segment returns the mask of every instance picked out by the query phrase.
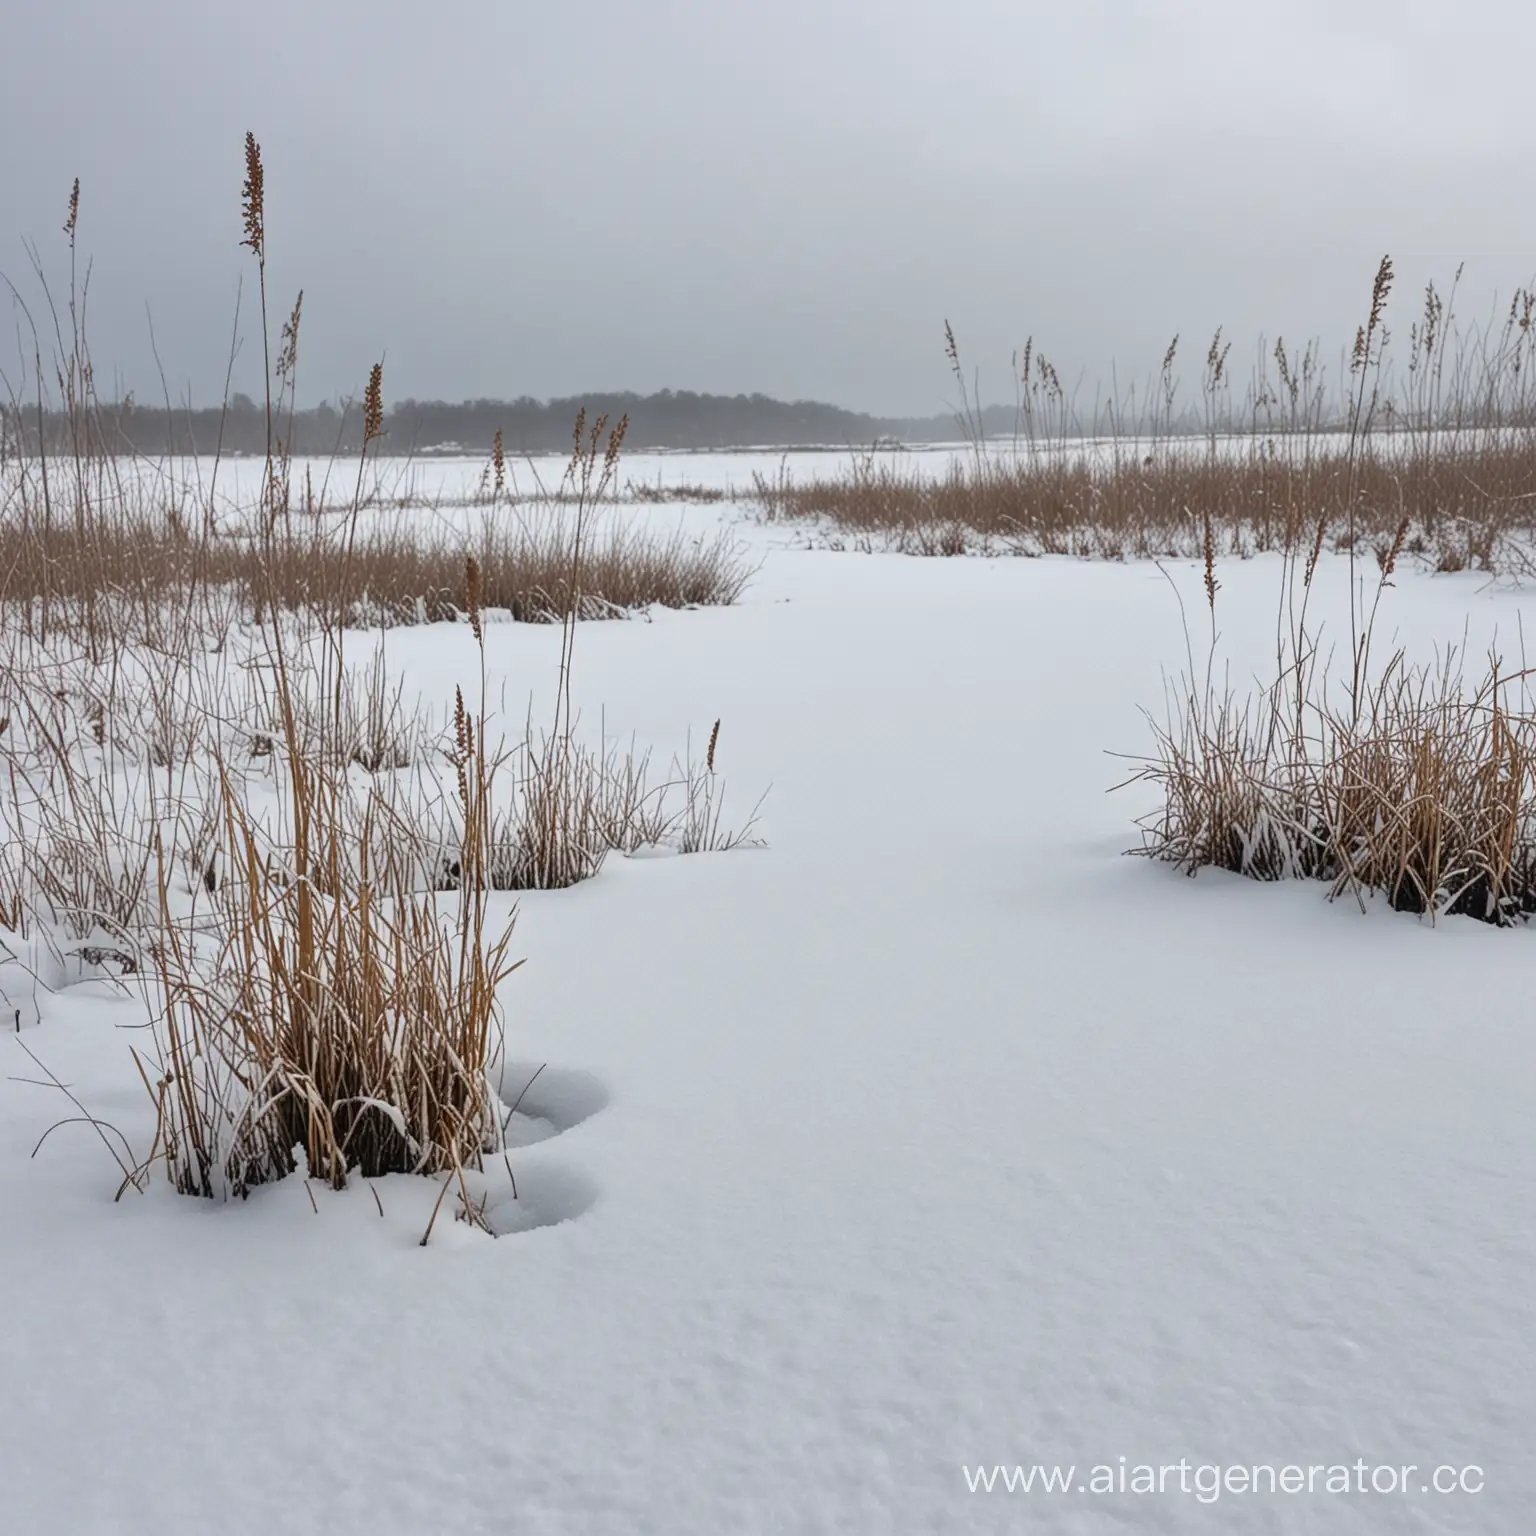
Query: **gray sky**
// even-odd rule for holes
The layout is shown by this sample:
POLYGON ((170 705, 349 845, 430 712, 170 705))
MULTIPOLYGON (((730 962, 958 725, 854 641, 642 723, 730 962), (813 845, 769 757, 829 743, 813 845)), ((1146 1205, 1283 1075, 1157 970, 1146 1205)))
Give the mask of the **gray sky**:
MULTIPOLYGON (((269 0, 250 8, 216 0, 16 0, 6 15, 0 114, 0 268, 32 293, 22 237, 36 240, 55 278, 66 271, 61 226, 71 178, 82 179, 81 251, 95 259, 91 326, 98 373, 150 392, 146 305, 173 390, 209 402, 221 393, 237 280, 251 265, 238 244, 242 135, 253 128, 266 151, 272 310, 305 288, 300 399, 354 391, 382 352, 389 398, 539 395, 667 387, 819 398, 879 412, 931 413, 953 397, 941 345, 948 316, 988 398, 1010 399, 1009 354, 1031 332, 1065 377, 1151 373, 1174 330, 1200 353, 1219 322, 1242 348, 1260 333, 1326 337, 1330 360, 1361 314, 1377 259, 1390 251, 1400 272, 1396 322, 1405 333, 1420 289, 1466 260, 1466 308, 1479 314, 1536 271, 1528 51, 1536 24, 1520 0, 1098 0, 479 0, 269 0)), ((250 281, 237 386, 259 389, 250 281)), ((0 362, 14 376, 15 342, 4 342, 0 362)))

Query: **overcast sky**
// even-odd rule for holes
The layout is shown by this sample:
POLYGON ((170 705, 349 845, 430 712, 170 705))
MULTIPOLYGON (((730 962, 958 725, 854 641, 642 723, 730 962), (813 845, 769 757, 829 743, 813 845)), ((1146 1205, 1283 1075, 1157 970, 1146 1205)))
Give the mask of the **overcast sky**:
MULTIPOLYGON (((1530 56, 1536 21, 1521 0, 921 0, 369 0, 266 0, 254 7, 209 0, 15 0, 5 14, 0 93, 0 270, 33 293, 23 238, 35 241, 55 278, 66 271, 61 225, 72 177, 82 180, 81 251, 95 260, 90 316, 98 375, 154 390, 146 310, 174 392, 210 402, 221 394, 237 283, 248 276, 239 386, 259 390, 250 260, 238 245, 242 135, 252 128, 265 149, 273 310, 305 289, 300 399, 354 391, 382 353, 389 398, 579 394, 582 390, 672 388, 816 398, 882 413, 930 413, 952 399, 941 334, 947 316, 989 399, 1011 399, 1010 354, 1031 333, 1067 378, 1150 373, 1175 330, 1200 353, 1218 322, 1234 337, 1323 335, 1333 353, 1354 328, 1380 255, 1396 258, 1404 331, 1420 289, 1467 262, 1463 293, 1479 314, 1536 272, 1530 56)), ((0 364, 14 378, 16 345, 7 339, 0 364)))

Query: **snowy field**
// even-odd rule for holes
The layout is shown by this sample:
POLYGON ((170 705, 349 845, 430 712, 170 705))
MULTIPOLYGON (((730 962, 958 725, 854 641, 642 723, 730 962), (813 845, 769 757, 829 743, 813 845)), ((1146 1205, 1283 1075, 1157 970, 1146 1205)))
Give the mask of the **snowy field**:
MULTIPOLYGON (((741 499, 751 494, 756 473, 772 481, 782 472, 798 481, 839 474, 868 458, 868 451, 828 449, 792 450, 765 449, 715 453, 675 452, 625 453, 615 485, 621 495, 636 485, 651 494, 659 488, 701 488, 741 499)), ((484 484, 489 456, 436 453, 383 459, 370 466, 362 484, 370 505, 413 504, 452 507, 470 502, 484 484)), ((146 461, 139 472, 200 500, 211 488, 216 504, 231 509, 248 507, 259 493, 265 465, 261 457, 245 456, 221 460, 181 458, 146 461)), ((317 502, 350 504, 357 482, 356 459, 300 459, 294 461, 292 479, 297 501, 308 483, 317 502)), ((529 497, 558 488, 570 454, 515 455, 509 452, 506 461, 509 491, 529 497)), ((938 475, 967 450, 963 444, 939 444, 907 450, 881 450, 878 461, 919 467, 938 475)))
MULTIPOLYGON (((0 1530, 30 1533, 531 1533, 982 1532, 1523 1533, 1536 1527, 1535 933, 1330 904, 1317 884, 1264 886, 1127 859, 1147 791, 1107 792, 1151 739, 1142 716, 1187 656, 1175 594, 1153 566, 826 553, 725 506, 640 508, 664 526, 731 524, 759 567, 739 605, 579 628, 576 705, 665 758, 719 717, 728 820, 761 805, 763 849, 665 859, 611 858, 595 881, 522 899, 513 948, 528 963, 506 982, 509 1102, 547 1064, 520 1104, 519 1196, 494 1238, 446 1220, 419 1246, 436 1187, 401 1176, 334 1194, 294 1177, 231 1206, 176 1197, 162 1182, 113 1204, 117 1170, 88 1126, 49 1127, 70 1111, 13 1041, 0 1085, 0 1530), (1091 1492, 1089 1469, 1349 1467, 1351 1492, 1210 1492, 1091 1492), (970 1492, 966 1468, 1074 1466, 1070 1492, 970 1492), (1466 1489, 1421 1493, 1438 1467, 1465 1474, 1466 1489)), ((131 1058, 144 1000, 96 981, 51 992, 4 965, 5 1023, 91 1110, 143 1149, 154 1117, 131 1058)), ((1401 572, 1381 620, 1423 660, 1445 641, 1515 644, 1530 595, 1477 577, 1401 572)), ((1272 663, 1278 560, 1221 566, 1222 650, 1238 683, 1272 663)), ((556 680, 558 628, 499 624, 485 630, 491 692, 546 701, 556 680)), ((465 626, 431 626, 390 640, 406 694, 441 698, 478 666, 465 626)), ((634 456, 622 479, 746 487, 779 456, 634 456)), ((1347 629, 1346 563, 1325 556, 1317 602, 1347 629)), ((481 470, 467 461, 417 466, 451 497, 481 470)), ((1201 621, 1200 571, 1175 566, 1171 577, 1201 621)))

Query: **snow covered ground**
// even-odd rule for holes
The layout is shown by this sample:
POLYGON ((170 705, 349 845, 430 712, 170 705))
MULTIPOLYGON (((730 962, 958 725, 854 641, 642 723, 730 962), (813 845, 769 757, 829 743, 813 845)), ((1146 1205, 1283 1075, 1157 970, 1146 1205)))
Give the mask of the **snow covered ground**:
MULTIPOLYGON (((664 758, 719 716, 728 819, 762 805, 763 851, 610 862, 593 882, 523 899, 513 947, 529 961, 506 985, 510 1098, 547 1062, 522 1104, 518 1207, 498 1210, 499 1239, 446 1221, 419 1247, 435 1188, 403 1177, 333 1195, 294 1178, 229 1207, 153 1192, 112 1203, 117 1171, 87 1126, 48 1127, 70 1111, 16 1044, 0 1038, 0 1528, 15 1533, 619 1533, 1051 1531, 1520 1533, 1536 1520, 1535 934, 1326 903, 1321 888, 1184 877, 1124 854, 1148 799, 1105 749, 1136 751, 1186 646, 1173 592, 1152 566, 829 554, 743 523, 762 565, 740 605, 579 629, 576 704, 664 758), (1187 1494, 1076 1491, 1120 1459, 1135 1467, 1307 1468, 1416 1466, 1405 1491, 1253 1493, 1187 1494), (969 1492, 965 1468, 1075 1466, 1071 1492, 969 1492), (1482 1491, 1420 1492, 1443 1466, 1482 1491)), ((95 983, 41 994, 11 965, 0 976, 28 1049, 142 1150, 153 1118, 130 1056, 143 1002, 95 983)), ((1528 597, 1474 578, 1402 573, 1384 622, 1425 657, 1436 641, 1513 639, 1528 597)), ((1223 648, 1240 680, 1272 656, 1277 562, 1221 567, 1223 648)), ((553 627, 488 626, 492 692, 549 697, 560 641, 553 627)), ((409 694, 441 697, 476 668, 467 629, 439 625, 391 642, 409 694)), ((1325 560, 1319 602, 1343 614, 1345 565, 1325 560)), ((1171 572, 1200 620, 1198 570, 1171 572)), ((704 479, 705 459, 676 457, 679 479, 704 479)))
MULTIPOLYGON (((653 493, 657 487, 701 487, 741 498, 751 494, 756 473, 772 481, 783 472, 797 481, 838 474, 869 456, 864 451, 829 449, 790 450, 764 449, 714 453, 674 452, 625 452, 616 484, 621 494, 634 486, 653 493)), ((381 459, 364 474, 364 491, 386 504, 398 500, 456 505, 475 495, 487 470, 488 455, 431 454, 381 459)), ((194 494, 212 489, 217 504, 231 509, 249 507, 259 495, 265 460, 247 455, 222 460, 179 458, 145 461, 140 472, 194 494)), ((301 502, 306 484, 319 502, 350 504, 357 484, 356 460, 295 459, 292 470, 295 499, 301 502)), ((558 487, 570 455, 521 456, 508 452, 506 463, 509 490, 527 496, 558 487)), ((879 461, 921 468, 939 476, 967 448, 961 444, 940 444, 908 450, 880 452, 879 461)))

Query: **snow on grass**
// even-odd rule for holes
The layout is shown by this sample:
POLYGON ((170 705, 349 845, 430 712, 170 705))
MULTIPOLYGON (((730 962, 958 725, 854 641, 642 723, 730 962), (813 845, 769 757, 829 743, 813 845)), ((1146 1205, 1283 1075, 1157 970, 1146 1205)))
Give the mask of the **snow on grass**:
MULTIPOLYGON (((1526 999, 1536 933, 1329 903, 1309 882, 1265 885, 1121 857, 1156 798, 1105 754, 1149 746, 1141 714, 1186 656, 1177 607, 1155 568, 1051 561, 936 561, 784 550, 760 529, 761 571, 738 605, 581 629, 578 695, 616 737, 681 752, 689 725, 718 718, 732 786, 773 786, 762 815, 768 850, 665 860, 609 858, 595 880, 521 896, 505 1009, 511 1182, 487 1173, 487 1234, 444 1218, 420 1248, 437 1186, 396 1176, 334 1192, 292 1176, 228 1206, 178 1197, 162 1184, 113 1205, 116 1170, 88 1126, 49 1127, 70 1111, 18 1047, 0 1084, 0 1356, 10 1409, 0 1420, 7 1528, 80 1532, 763 1531, 1520 1531, 1536 1491, 1527 1433, 1536 1416, 1536 1171, 1528 1106, 1536 1042, 1526 999), (1487 1474, 1481 1495, 971 1495, 962 1465, 1117 1462, 1477 1464, 1487 1474)), ((47 991, 7 965, 0 976, 26 1045, 101 1119, 142 1146, 153 1118, 129 1054, 143 1005, 99 982, 47 991)), ((1413 647, 1514 634, 1527 599, 1473 580, 1404 574, 1388 621, 1413 647)), ((1222 645, 1237 684, 1272 662, 1278 560, 1222 568, 1222 645)), ((488 688, 548 709, 562 637, 549 626, 485 625, 488 688)), ((443 698, 471 660, 465 626, 432 625, 390 649, 403 697, 443 698)), ((1324 557, 1313 605, 1335 630, 1347 613, 1345 563, 1324 557)), ((1193 611, 1202 573, 1172 570, 1193 611)))

